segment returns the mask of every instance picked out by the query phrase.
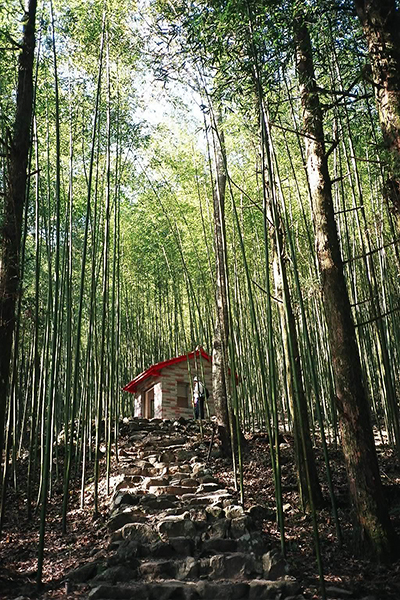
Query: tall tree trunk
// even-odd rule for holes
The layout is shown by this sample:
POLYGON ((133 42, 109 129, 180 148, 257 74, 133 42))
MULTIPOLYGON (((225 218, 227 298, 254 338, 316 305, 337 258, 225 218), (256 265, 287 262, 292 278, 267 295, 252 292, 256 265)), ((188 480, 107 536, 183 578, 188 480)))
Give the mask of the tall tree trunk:
POLYGON ((212 365, 213 396, 219 432, 222 443, 223 451, 226 456, 231 456, 231 442, 228 406, 228 377, 228 347, 229 325, 226 259, 225 214, 226 167, 223 131, 219 130, 214 132, 216 178, 214 183, 213 196, 214 220, 214 236, 216 271, 216 307, 217 311, 213 342, 212 365))
POLYGON ((6 408, 12 348, 15 325, 15 308, 20 289, 20 250, 22 227, 22 216, 26 200, 28 155, 30 150, 33 95, 33 69, 35 42, 35 23, 37 0, 29 0, 23 32, 23 37, 19 59, 18 82, 15 118, 13 132, 9 136, 7 154, 8 179, 6 183, 1 229, 0 250, 0 457, 3 448, 4 422, 6 408))
POLYGON ((385 191, 391 203, 391 208, 397 220, 397 226, 400 231, 400 13, 396 6, 396 0, 353 0, 365 34, 369 52, 376 103, 381 127, 386 145, 392 155, 394 176, 388 180, 385 191))
POLYGON ((325 306, 328 332, 336 390, 336 403, 339 416, 340 432, 351 496, 354 507, 356 540, 360 548, 373 554, 379 558, 388 557, 394 549, 395 540, 383 494, 373 436, 367 397, 362 378, 361 365, 344 273, 334 213, 323 131, 323 120, 316 85, 310 37, 302 15, 298 14, 295 19, 294 26, 297 51, 297 65, 303 114, 307 170, 313 202, 317 253, 321 277, 323 299, 325 306))

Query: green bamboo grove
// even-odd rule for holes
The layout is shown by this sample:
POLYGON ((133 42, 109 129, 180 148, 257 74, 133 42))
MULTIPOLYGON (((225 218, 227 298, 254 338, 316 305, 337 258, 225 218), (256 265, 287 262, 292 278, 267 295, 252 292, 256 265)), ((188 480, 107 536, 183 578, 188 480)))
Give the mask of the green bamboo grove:
MULTIPOLYGON (((278 437, 281 430, 294 432, 301 504, 313 517, 317 553, 321 484, 327 485, 339 542, 342 537, 330 472, 329 450, 345 442, 332 326, 331 287, 323 251, 320 208, 326 200, 316 200, 319 173, 311 153, 321 153, 322 171, 328 178, 333 230, 343 278, 365 397, 376 441, 400 452, 398 396, 400 382, 399 221, 389 182, 398 181, 398 163, 382 129, 382 114, 377 107, 365 35, 351 2, 200 1, 196 3, 92 1, 89 16, 85 2, 75 0, 65 4, 53 0, 36 6, 32 110, 20 239, 17 243, 18 276, 9 367, 1 403, 4 417, 1 523, 7 510, 7 490, 12 486, 26 493, 28 514, 41 509, 38 582, 41 578, 47 502, 56 483, 63 486, 62 528, 67 529, 71 478, 81 477, 81 503, 88 483, 94 481, 94 512, 98 511, 98 484, 102 468, 107 475, 117 445, 119 420, 133 413, 132 396, 121 391, 123 385, 153 363, 188 352, 199 345, 211 353, 215 334, 218 279, 215 257, 219 253, 224 266, 227 372, 239 374, 226 383, 238 485, 244 503, 240 432, 268 431, 282 549, 286 551, 278 437), (312 446, 323 448, 326 482, 317 480, 312 446), (17 461, 27 461, 26 481, 18 479, 17 461), (216 239, 215 218, 222 219, 223 244, 216 239), (225 180, 223 188, 217 186, 222 169, 225 180), (223 209, 216 218, 216 199, 223 209)), ((10 0, 0 12, 0 78, 1 198, 7 198, 11 172, 14 123, 17 118, 20 39, 19 4, 10 0)), ((8 210, 5 203, 1 214, 3 230, 8 210)), ((7 293, 2 275, 2 296, 7 293)))

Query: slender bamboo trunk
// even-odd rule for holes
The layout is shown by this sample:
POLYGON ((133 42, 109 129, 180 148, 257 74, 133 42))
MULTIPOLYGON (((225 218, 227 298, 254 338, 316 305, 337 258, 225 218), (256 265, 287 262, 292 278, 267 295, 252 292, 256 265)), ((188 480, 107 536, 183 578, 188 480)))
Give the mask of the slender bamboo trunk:
POLYGON ((89 236, 89 227, 91 211, 93 173, 99 112, 100 97, 103 63, 103 54, 105 31, 105 11, 103 17, 102 32, 99 59, 99 65, 93 123, 91 150, 87 189, 87 195, 85 227, 81 266, 79 303, 77 321, 76 341, 72 395, 72 399, 70 431, 69 439, 70 443, 67 456, 64 483, 63 510, 62 516, 63 528, 63 532, 66 532, 68 503, 69 483, 73 450, 73 442, 75 426, 75 418, 78 401, 79 387, 79 374, 81 363, 82 326, 86 267, 89 236))
POLYGON ((213 395, 218 425, 218 429, 225 456, 231 456, 231 442, 228 403, 228 362, 229 326, 226 251, 225 209, 226 171, 226 162, 223 131, 219 128, 214 134, 215 162, 216 176, 213 191, 215 261, 216 275, 216 307, 217 313, 214 331, 213 343, 212 364, 213 395))

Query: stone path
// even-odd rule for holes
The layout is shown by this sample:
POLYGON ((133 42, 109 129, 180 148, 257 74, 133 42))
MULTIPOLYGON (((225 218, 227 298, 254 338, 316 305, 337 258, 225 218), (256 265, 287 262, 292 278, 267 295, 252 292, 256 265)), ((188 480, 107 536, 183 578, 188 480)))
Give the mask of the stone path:
POLYGON ((206 463, 207 448, 199 437, 197 425, 183 421, 172 423, 167 421, 135 419, 125 425, 129 433, 129 445, 119 450, 121 479, 112 497, 108 524, 110 551, 107 559, 90 563, 71 573, 69 577, 71 581, 89 581, 91 588, 89 599, 176 600, 261 600, 266 598, 280 600, 304 600, 296 580, 288 575, 288 565, 275 553, 269 550, 267 541, 256 525, 255 518, 263 507, 253 507, 245 511, 222 484, 213 477, 206 463))

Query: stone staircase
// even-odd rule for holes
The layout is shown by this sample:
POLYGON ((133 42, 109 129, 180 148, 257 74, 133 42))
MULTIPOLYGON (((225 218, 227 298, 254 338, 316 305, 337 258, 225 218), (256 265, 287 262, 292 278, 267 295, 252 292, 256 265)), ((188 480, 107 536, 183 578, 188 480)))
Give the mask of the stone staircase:
POLYGON ((89 598, 93 600, 117 599, 148 600, 260 600, 264 599, 289 600, 302 600, 296 580, 288 575, 288 565, 276 552, 269 550, 267 540, 256 524, 256 519, 264 509, 258 505, 244 511, 232 495, 212 474, 206 463, 208 448, 201 440, 197 424, 181 420, 176 422, 156 420, 133 419, 125 424, 125 447, 120 448, 120 480, 112 497, 108 524, 109 538, 109 556, 103 561, 95 561, 70 574, 70 580, 88 580, 91 587, 89 598))

